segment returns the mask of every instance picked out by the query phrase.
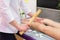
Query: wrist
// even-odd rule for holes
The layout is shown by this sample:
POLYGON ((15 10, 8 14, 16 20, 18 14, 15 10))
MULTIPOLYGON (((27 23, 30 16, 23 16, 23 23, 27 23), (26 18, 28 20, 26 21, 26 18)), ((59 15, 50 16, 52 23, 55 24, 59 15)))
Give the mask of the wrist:
POLYGON ((15 27, 19 30, 17 31, 22 31, 22 29, 21 25, 17 25, 17 27, 15 27))

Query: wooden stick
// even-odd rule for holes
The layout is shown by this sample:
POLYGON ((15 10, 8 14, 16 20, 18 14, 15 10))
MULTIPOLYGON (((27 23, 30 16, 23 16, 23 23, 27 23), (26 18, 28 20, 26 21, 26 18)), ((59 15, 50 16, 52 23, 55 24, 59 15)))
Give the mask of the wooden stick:
POLYGON ((29 23, 30 25, 34 20, 41 12, 40 8, 33 16, 30 20, 29 23))
MULTIPOLYGON (((40 8, 32 17, 29 22, 30 25, 34 20, 41 12, 40 8)), ((25 32, 21 31, 23 32, 20 32, 20 36, 21 35, 25 32)))

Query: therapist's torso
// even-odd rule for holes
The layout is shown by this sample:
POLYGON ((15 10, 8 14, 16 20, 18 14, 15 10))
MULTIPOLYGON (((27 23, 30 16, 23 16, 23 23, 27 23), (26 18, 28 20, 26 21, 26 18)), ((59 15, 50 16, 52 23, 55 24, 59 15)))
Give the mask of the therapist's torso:
MULTIPOLYGON (((6 13, 4 11, 1 12, 1 9, 5 10, 4 9, 7 9, 7 7, 6 6, 2 8, 0 8, 0 32, 4 32, 4 33, 17 33, 18 30, 14 27, 8 23, 6 22, 9 20, 5 19, 5 17, 7 17, 6 13), (3 9, 3 8, 5 8, 3 9)), ((7 6, 10 5, 11 6, 11 12, 15 20, 16 20, 18 23, 20 23, 19 8, 20 8, 20 3, 21 1, 20 0, 3 0, 3 1, 0 1, 0 4, 4 1, 5 2, 5 5, 7 5, 7 6)), ((1 5, 0 6, 1 7, 1 5)), ((9 13, 8 13, 9 14, 9 13)), ((10 17, 11 17, 11 16, 10 17)))

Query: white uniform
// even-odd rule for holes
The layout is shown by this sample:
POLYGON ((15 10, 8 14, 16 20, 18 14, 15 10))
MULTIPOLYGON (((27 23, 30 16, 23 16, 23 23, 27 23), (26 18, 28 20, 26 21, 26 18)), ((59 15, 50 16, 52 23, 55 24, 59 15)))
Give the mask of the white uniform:
POLYGON ((17 33, 18 30, 16 28, 9 24, 9 22, 13 21, 14 20, 15 20, 20 23, 19 8, 22 7, 23 10, 26 14, 32 11, 29 9, 24 1, 25 0, 0 0, 0 32, 9 33, 17 33), (21 5, 20 6, 20 4, 21 4, 21 5))

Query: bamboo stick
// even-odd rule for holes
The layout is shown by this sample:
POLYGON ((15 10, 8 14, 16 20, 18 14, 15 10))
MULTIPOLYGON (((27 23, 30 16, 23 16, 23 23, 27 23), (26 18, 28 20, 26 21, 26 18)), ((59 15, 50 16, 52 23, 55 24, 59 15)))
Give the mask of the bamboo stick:
MULTIPOLYGON (((30 25, 34 20, 41 12, 40 8, 32 17, 29 22, 30 25)), ((22 31, 21 33, 20 31, 20 35, 23 35, 24 31, 22 31)))

